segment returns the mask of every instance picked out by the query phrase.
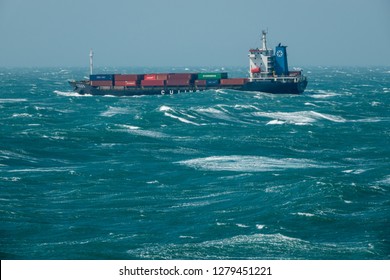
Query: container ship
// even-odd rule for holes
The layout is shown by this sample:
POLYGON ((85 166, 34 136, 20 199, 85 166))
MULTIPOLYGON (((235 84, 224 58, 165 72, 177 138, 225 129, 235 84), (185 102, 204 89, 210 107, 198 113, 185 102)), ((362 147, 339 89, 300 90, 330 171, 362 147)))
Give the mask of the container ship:
POLYGON ((298 94, 303 93, 307 85, 307 78, 303 75, 302 70, 296 71, 289 71, 286 46, 280 44, 275 47, 275 51, 267 47, 267 31, 262 31, 262 48, 249 49, 249 73, 248 77, 242 78, 229 78, 227 72, 193 73, 161 73, 139 74, 93 74, 93 51, 90 52, 90 73, 89 80, 74 81, 69 81, 75 92, 80 94, 101 95, 126 96, 143 95, 157 95, 172 94, 188 92, 197 92, 207 90, 230 89, 234 90, 271 93, 280 94, 298 94))

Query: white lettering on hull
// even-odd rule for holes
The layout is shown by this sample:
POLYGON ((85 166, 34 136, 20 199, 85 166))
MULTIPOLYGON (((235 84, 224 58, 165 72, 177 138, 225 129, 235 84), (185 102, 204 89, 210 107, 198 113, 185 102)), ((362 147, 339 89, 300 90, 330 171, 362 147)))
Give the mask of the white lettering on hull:
MULTIPOLYGON (((204 90, 183 90, 185 91, 178 90, 174 91, 176 90, 169 90, 169 94, 171 95, 177 93, 175 94, 184 93, 191 93, 203 91, 204 90)), ((161 90, 161 95, 165 95, 166 93, 166 91, 165 90, 161 90)))

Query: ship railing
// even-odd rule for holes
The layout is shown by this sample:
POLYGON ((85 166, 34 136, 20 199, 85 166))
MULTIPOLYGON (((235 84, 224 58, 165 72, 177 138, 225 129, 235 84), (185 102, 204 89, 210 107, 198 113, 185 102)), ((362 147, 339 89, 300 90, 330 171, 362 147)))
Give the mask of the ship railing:
POLYGON ((296 82, 305 81, 306 79, 306 77, 302 75, 298 75, 300 76, 263 76, 254 78, 250 78, 251 81, 260 80, 270 80, 286 82, 296 82))

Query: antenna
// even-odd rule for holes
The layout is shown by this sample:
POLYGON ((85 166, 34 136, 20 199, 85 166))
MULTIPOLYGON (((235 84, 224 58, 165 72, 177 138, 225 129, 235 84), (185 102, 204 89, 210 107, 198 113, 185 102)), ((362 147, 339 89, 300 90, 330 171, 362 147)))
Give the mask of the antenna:
POLYGON ((89 56, 90 58, 90 75, 94 74, 93 73, 93 51, 91 47, 89 56))

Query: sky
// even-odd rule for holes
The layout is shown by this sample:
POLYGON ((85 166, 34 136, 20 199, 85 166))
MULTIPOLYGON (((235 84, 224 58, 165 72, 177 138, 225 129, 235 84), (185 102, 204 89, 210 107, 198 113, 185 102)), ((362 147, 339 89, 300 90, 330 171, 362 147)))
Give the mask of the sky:
POLYGON ((94 48, 94 66, 145 66, 150 67, 185 66, 248 66, 248 49, 261 46, 261 30, 268 29, 268 48, 281 43, 288 46, 289 66, 390 66, 390 0, 203 0, 4 0, 0 0, 0 67, 89 67, 89 49, 94 48))

